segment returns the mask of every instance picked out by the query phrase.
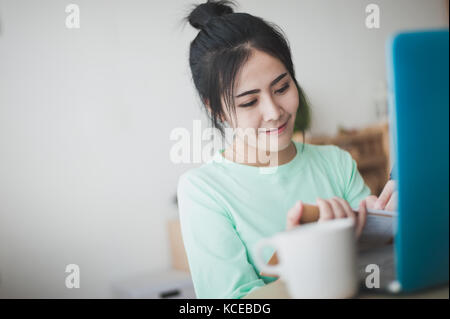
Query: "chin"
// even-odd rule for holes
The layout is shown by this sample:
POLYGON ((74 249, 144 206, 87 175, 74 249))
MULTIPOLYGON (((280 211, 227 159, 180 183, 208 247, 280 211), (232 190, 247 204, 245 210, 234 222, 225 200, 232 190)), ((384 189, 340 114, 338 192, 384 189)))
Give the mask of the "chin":
MULTIPOLYGON (((262 151, 279 152, 287 148, 291 143, 292 137, 292 133, 288 134, 284 134, 283 136, 274 136, 270 138, 260 138, 258 141, 258 149, 262 151)), ((284 132, 287 133, 289 132, 284 132)))

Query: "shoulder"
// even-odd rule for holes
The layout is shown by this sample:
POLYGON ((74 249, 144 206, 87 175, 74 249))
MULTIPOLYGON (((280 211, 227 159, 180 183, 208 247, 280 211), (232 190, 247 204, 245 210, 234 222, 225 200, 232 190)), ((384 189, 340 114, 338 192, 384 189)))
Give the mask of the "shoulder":
POLYGON ((203 218, 226 217, 231 223, 233 219, 226 207, 226 202, 223 196, 220 192, 219 187, 221 177, 214 173, 214 169, 218 170, 213 164, 209 163, 196 168, 191 169, 183 173, 178 179, 177 192, 177 200, 180 217, 183 220, 195 216, 203 218))
POLYGON ((220 185, 226 177, 221 166, 214 163, 214 161, 209 161, 196 168, 190 169, 181 174, 178 180, 177 189, 177 194, 178 200, 188 199, 193 200, 199 203, 207 204, 211 206, 216 205, 219 203, 223 203, 223 197, 220 193, 220 185))
POLYGON ((220 167, 212 161, 208 161, 210 162, 205 163, 198 167, 190 169, 181 174, 178 180, 179 187, 186 184, 197 185, 211 185, 220 178, 220 167))

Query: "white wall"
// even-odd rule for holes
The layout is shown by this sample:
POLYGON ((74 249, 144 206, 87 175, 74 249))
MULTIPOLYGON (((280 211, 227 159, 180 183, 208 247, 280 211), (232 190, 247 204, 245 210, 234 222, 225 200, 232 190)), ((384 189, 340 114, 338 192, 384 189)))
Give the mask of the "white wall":
MULTIPOLYGON (((174 165, 169 161, 170 131, 175 127, 192 128, 192 119, 202 119, 206 125, 191 82, 188 66, 188 45, 197 32, 188 25, 183 29, 178 23, 192 1, 115 1, 99 0, 47 1, 0 0, 0 297, 111 297, 111 283, 139 273, 168 267, 170 263, 165 221, 176 216, 176 209, 172 202, 179 174, 194 165, 174 165), (71 31, 65 27, 65 6, 70 3, 79 4, 81 12, 81 29, 71 31), (65 265, 77 263, 81 269, 81 288, 68 290, 64 287, 65 265)), ((447 18, 443 1, 373 1, 381 7, 381 28, 373 31, 365 28, 365 7, 370 1, 347 0, 343 1, 278 1, 242 0, 238 11, 246 11, 277 23, 284 29, 291 43, 297 75, 312 103, 314 117, 312 133, 333 133, 338 125, 361 126, 374 122, 373 87, 385 77, 384 45, 387 35, 396 30, 446 26, 447 18)))

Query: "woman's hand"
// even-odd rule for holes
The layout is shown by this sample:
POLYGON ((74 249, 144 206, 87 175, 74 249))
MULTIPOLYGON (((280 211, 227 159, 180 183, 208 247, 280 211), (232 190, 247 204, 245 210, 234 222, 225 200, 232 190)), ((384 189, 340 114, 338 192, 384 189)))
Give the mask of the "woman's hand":
POLYGON ((286 226, 286 230, 290 230, 296 226, 300 226, 300 220, 302 215, 303 209, 303 205, 301 201, 299 201, 301 200, 297 201, 295 205, 288 211, 287 216, 286 226))
POLYGON ((367 207, 371 209, 393 211, 397 211, 397 202, 398 194, 396 190, 396 185, 394 180, 389 180, 386 184, 384 188, 379 197, 373 195, 366 197, 367 207))
MULTIPOLYGON (((323 199, 317 199, 317 204, 319 208, 320 214, 318 222, 322 222, 337 218, 354 218, 355 222, 355 232, 358 239, 361 234, 366 221, 367 211, 365 199, 360 204, 358 212, 358 216, 357 217, 346 200, 341 198, 335 197, 327 200, 323 199)), ((288 212, 286 226, 286 230, 289 230, 299 225, 303 210, 303 205, 301 201, 298 201, 288 212)))
POLYGON ((367 209, 365 200, 361 201, 358 211, 358 215, 355 214, 350 206, 347 201, 341 198, 337 197, 332 198, 327 200, 319 198, 317 200, 317 204, 319 207, 320 212, 320 216, 318 222, 322 222, 333 219, 342 218, 350 218, 354 219, 355 225, 355 233, 357 238, 359 238, 365 225, 366 221, 367 213, 367 209))

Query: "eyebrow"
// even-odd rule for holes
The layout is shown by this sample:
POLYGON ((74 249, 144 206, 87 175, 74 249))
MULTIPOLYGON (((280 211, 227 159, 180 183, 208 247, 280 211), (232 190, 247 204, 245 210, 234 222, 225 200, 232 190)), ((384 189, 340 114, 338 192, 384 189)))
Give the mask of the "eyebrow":
MULTIPOLYGON (((239 97, 260 92, 260 89, 254 89, 252 90, 246 91, 235 96, 236 98, 239 97)), ((274 86, 276 84, 281 80, 287 75, 287 72, 284 73, 280 75, 270 83, 270 87, 274 86)))

